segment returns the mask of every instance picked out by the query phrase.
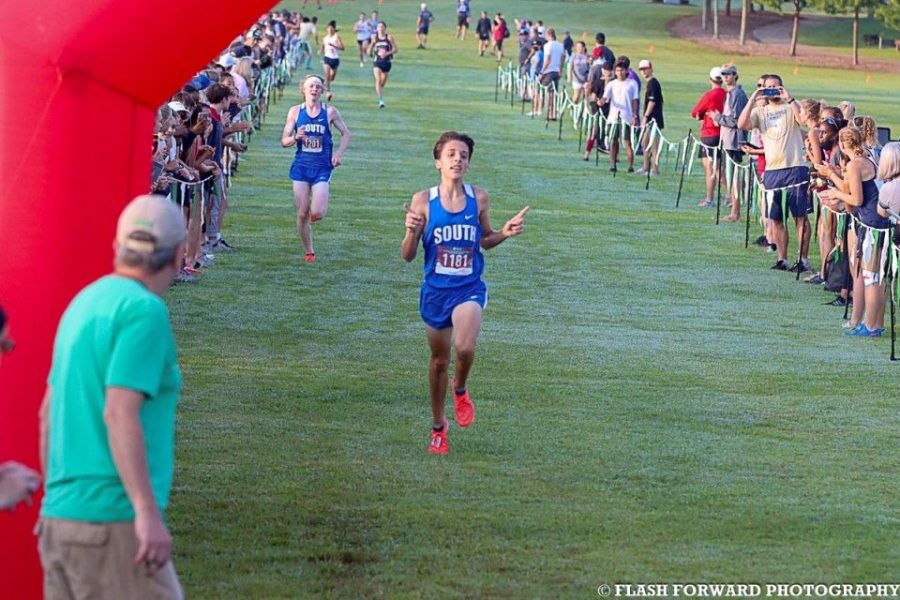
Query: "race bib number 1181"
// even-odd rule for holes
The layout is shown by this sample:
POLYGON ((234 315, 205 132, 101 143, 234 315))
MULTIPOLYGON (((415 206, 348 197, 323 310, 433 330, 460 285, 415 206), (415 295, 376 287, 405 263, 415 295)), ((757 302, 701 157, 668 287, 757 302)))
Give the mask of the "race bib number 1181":
POLYGON ((442 275, 461 276, 470 275, 473 271, 472 264, 474 247, 456 247, 441 245, 437 245, 437 255, 435 272, 442 275))

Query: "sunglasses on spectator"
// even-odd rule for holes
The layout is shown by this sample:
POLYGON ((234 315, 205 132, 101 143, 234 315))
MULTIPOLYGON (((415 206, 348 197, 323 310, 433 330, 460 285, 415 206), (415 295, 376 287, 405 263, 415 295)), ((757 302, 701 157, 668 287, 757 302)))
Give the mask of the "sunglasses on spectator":
POLYGON ((5 354, 10 354, 14 350, 15 346, 15 342, 11 339, 6 339, 0 340, 0 353, 5 354))
POLYGON ((836 127, 838 126, 838 124, 836 120, 832 117, 828 117, 823 120, 824 122, 832 125, 836 127))

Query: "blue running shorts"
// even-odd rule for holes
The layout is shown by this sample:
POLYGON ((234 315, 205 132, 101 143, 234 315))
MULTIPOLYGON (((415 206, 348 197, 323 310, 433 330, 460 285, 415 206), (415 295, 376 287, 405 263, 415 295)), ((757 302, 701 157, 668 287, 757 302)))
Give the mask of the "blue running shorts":
POLYGON ((805 215, 812 210, 807 201, 807 194, 809 174, 807 166, 764 171, 763 183, 770 200, 769 212, 767 216, 774 221, 783 222, 785 218, 782 205, 783 201, 782 195, 787 194, 787 207, 791 215, 796 218, 805 215))
POLYGON ((487 287, 481 279, 465 286, 457 288, 435 288, 423 282, 420 293, 420 315, 426 324, 435 329, 444 329, 452 326, 452 312, 458 306, 466 302, 476 302, 484 309, 487 304, 487 287))
POLYGON ((330 182, 330 178, 334 167, 302 166, 296 161, 291 165, 290 172, 290 180, 296 181, 305 182, 312 186, 318 183, 326 183, 330 182))

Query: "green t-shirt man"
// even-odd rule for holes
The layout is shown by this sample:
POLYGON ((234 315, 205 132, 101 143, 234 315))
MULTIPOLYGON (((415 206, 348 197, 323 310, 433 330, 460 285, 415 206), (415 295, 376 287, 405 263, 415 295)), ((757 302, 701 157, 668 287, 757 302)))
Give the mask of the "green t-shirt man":
POLYGON ((142 392, 145 398, 140 410, 140 419, 144 434, 150 483, 160 511, 166 511, 173 477, 175 412, 182 382, 168 311, 162 299, 131 278, 112 275, 102 278, 82 290, 68 307, 61 320, 54 345, 53 364, 49 378, 51 389, 46 484, 41 516, 80 521, 106 522, 134 520, 135 514, 112 458, 104 418, 107 387, 120 387, 142 392))

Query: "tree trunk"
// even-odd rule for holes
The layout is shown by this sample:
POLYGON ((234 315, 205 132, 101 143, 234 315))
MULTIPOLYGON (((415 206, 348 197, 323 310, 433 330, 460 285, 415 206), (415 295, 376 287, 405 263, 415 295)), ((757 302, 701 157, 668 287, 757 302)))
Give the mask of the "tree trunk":
POLYGON ((719 39, 719 34, 718 11, 719 7, 718 4, 718 0, 712 0, 712 6, 713 28, 713 39, 719 39))
POLYGON ((702 0, 701 27, 703 31, 708 31, 708 12, 709 0, 702 0))
POLYGON ((859 16, 860 8, 858 4, 854 9, 854 13, 852 29, 853 41, 852 40, 853 58, 853 65, 858 66, 859 64, 859 16))
POLYGON ((793 18, 790 52, 790 56, 796 56, 796 52, 798 35, 800 14, 801 9, 798 2, 798 4, 795 4, 796 8, 793 18))
POLYGON ((745 45, 746 39, 746 31, 748 15, 748 5, 752 3, 748 0, 743 0, 742 6, 741 17, 740 34, 739 43, 741 46, 745 45))
POLYGON ((725 15, 727 16, 731 16, 731 0, 725 0, 725 15))

